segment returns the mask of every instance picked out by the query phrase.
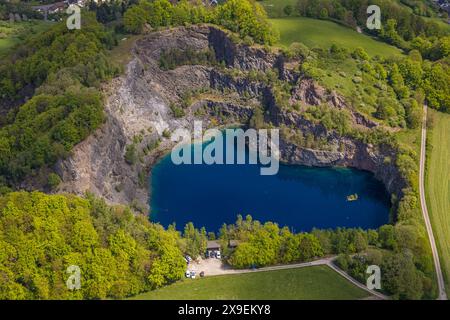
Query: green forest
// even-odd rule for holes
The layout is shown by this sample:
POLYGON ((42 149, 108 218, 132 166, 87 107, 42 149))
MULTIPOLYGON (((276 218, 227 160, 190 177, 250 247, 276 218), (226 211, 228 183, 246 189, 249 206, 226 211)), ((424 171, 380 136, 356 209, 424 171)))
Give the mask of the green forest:
POLYGON ((179 246, 180 238, 179 234, 173 230, 165 230, 159 225, 150 223, 146 216, 137 216, 127 207, 109 207, 102 201, 89 196, 84 199, 69 195, 48 195, 37 192, 29 193, 16 191, 0 198, 0 244, 2 248, 0 255, 0 299, 90 299, 121 298, 160 287, 180 279, 184 274, 186 264, 179 246), (80 266, 82 289, 73 291, 67 290, 66 283, 68 276, 66 270, 69 265, 80 266))
MULTIPOLYGON (((45 185, 51 171, 50 167, 60 158, 65 157, 75 144, 83 140, 103 122, 103 104, 102 97, 98 89, 102 81, 109 79, 118 74, 120 69, 109 62, 108 51, 117 43, 113 33, 100 24, 91 16, 86 16, 81 30, 72 33, 62 24, 55 25, 51 29, 29 39, 8 58, 0 63, 0 131, 0 191, 4 192, 31 176, 40 181, 45 185), (23 97, 31 94, 33 96, 24 103, 23 97)), ((48 184, 49 189, 53 183, 48 184)))
POLYGON ((223 27, 231 31, 239 34, 242 38, 249 37, 254 41, 261 44, 274 44, 278 38, 278 34, 271 26, 267 19, 266 13, 261 6, 253 1, 243 0, 244 1, 234 0, 225 1, 222 5, 206 8, 201 1, 191 3, 186 0, 183 0, 174 5, 168 0, 155 0, 153 1, 142 1, 137 5, 131 7, 125 13, 123 19, 124 26, 127 31, 134 33, 140 33, 144 31, 144 27, 147 22, 154 29, 170 26, 182 26, 187 24, 212 23, 223 27))

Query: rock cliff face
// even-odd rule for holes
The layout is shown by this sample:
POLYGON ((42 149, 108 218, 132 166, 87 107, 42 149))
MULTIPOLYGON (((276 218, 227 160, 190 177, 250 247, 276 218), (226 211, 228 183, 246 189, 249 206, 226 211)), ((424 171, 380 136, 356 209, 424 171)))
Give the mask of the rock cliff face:
MULTIPOLYGON (((205 125, 226 125, 237 122, 246 125, 253 114, 255 101, 265 107, 265 120, 276 126, 284 125, 326 139, 329 146, 326 151, 298 147, 287 141, 281 141, 281 157, 286 163, 313 166, 346 166, 370 171, 385 184, 388 191, 400 195, 404 184, 396 168, 389 159, 395 159, 395 152, 388 147, 377 147, 341 136, 333 131, 327 131, 324 126, 306 120, 300 113, 286 110, 277 105, 270 84, 231 76, 226 71, 234 68, 244 72, 252 70, 263 72, 276 69, 281 80, 288 81, 293 87, 289 101, 313 105, 328 103, 331 108, 348 109, 344 99, 334 92, 329 92, 310 79, 302 79, 301 75, 286 67, 284 57, 280 54, 233 42, 226 32, 211 26, 197 26, 186 28, 180 28, 153 33, 137 41, 125 74, 105 87, 107 121, 101 129, 74 148, 72 155, 67 159, 57 164, 57 170, 63 181, 58 191, 81 194, 88 191, 104 198, 110 203, 138 204, 144 209, 148 209, 149 189, 147 185, 147 176, 154 164, 173 144, 166 134, 178 128, 191 128, 195 119, 203 120, 205 125), (203 50, 210 48, 214 50, 217 59, 223 66, 184 65, 168 71, 161 70, 159 64, 160 54, 169 48, 203 50), (173 117, 170 105, 181 103, 187 92, 208 92, 213 89, 214 94, 199 95, 185 110, 185 116, 178 118, 173 117), (130 146, 135 147, 135 161, 126 160, 126 153, 130 146)), ((378 125, 349 109, 355 125, 369 129, 378 125)))
POLYGON ((208 28, 208 43, 215 51, 217 60, 224 61, 227 67, 238 68, 244 70, 255 70, 266 71, 273 68, 276 64, 278 60, 278 56, 272 53, 270 53, 261 48, 257 48, 235 44, 228 35, 227 33, 222 30, 212 27, 208 28))

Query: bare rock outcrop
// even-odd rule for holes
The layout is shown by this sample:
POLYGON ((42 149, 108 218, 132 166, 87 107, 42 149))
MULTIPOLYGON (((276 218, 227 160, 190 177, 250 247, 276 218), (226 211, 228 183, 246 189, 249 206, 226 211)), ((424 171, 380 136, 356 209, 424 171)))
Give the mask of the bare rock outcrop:
POLYGON ((245 72, 251 70, 262 72, 275 69, 279 71, 280 80, 287 81, 295 86, 289 101, 315 105, 327 103, 332 107, 349 110, 353 115, 354 123, 369 129, 377 125, 350 109, 343 98, 335 92, 329 92, 310 79, 304 78, 292 68, 286 68, 283 56, 261 48, 233 42, 226 32, 213 26, 206 25, 171 29, 153 33, 137 41, 125 74, 111 82, 105 89, 106 105, 106 123, 87 139, 75 147, 70 157, 59 162, 56 167, 63 181, 58 191, 82 194, 88 191, 104 198, 110 203, 137 204, 144 209, 148 209, 149 192, 147 177, 156 161, 173 145, 167 133, 179 128, 192 128, 194 120, 199 119, 209 126, 215 119, 215 126, 239 122, 245 125, 253 115, 254 106, 241 101, 207 97, 200 98, 185 109, 185 116, 175 118, 170 106, 181 102, 185 93, 194 90, 212 90, 223 95, 233 93, 239 97, 246 96, 253 101, 258 101, 265 109, 265 120, 276 126, 284 125, 326 139, 329 145, 328 150, 315 150, 297 146, 289 141, 281 141, 281 159, 287 163, 314 166, 347 166, 374 172, 376 177, 384 182, 389 192, 400 194, 403 184, 395 166, 387 163, 386 158, 395 158, 395 152, 388 147, 370 145, 326 130, 324 126, 306 120, 301 114, 282 109, 277 104, 270 84, 241 78, 237 79, 224 72, 222 67, 203 65, 182 65, 172 70, 165 71, 160 68, 159 61, 162 52, 170 48, 202 50, 213 48, 217 61, 224 61, 226 69, 235 68, 245 72), (134 158, 130 156, 131 145, 135 150, 134 158))

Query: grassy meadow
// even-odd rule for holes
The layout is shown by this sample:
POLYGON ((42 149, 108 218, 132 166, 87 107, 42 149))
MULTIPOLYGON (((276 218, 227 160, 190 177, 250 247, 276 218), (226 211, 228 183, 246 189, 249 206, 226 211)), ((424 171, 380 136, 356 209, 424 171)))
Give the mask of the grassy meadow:
POLYGON ((431 146, 428 149, 426 182, 425 188, 427 195, 427 203, 435 238, 439 252, 441 264, 446 282, 447 292, 450 292, 450 194, 450 115, 430 110, 434 120, 433 128, 430 133, 429 142, 431 146))
POLYGON ((351 29, 330 21, 321 20, 299 17, 289 17, 291 18, 270 19, 274 27, 278 29, 280 33, 280 45, 288 46, 294 42, 301 42, 311 48, 315 47, 328 48, 333 44, 346 48, 351 51, 359 47, 363 47, 370 56, 380 55, 386 57, 400 55, 401 51, 397 48, 376 40, 366 35, 357 32, 351 29))
POLYGON ((259 2, 264 8, 268 14, 269 17, 281 17, 285 16, 283 9, 288 5, 292 6, 295 9, 298 0, 265 0, 259 2))
POLYGON ((303 268, 251 273, 200 278, 194 280, 188 279, 183 280, 169 286, 133 297, 133 299, 145 300, 190 299, 194 300, 201 299, 242 299, 255 300, 268 299, 272 300, 285 299, 293 300, 314 299, 341 299, 345 300, 366 298, 370 295, 365 291, 355 286, 326 266, 314 266, 303 268))
POLYGON ((0 21, 0 56, 7 54, 9 51, 22 41, 28 36, 34 34, 44 31, 52 25, 52 22, 40 21, 35 21, 19 22, 11 23, 8 21, 0 21))

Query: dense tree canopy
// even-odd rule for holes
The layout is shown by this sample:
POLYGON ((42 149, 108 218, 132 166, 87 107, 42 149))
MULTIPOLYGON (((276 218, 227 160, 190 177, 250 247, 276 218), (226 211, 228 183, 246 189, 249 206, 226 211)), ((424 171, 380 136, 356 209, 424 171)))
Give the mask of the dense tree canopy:
POLYGON ((0 124, 0 186, 13 187, 27 176, 32 175, 45 182, 49 167, 59 158, 65 156, 75 144, 83 140, 103 122, 102 98, 97 88, 103 80, 109 79, 118 72, 118 68, 113 66, 107 57, 107 50, 114 45, 116 39, 90 16, 86 13, 81 30, 68 30, 62 22, 49 30, 31 38, 15 51, 14 55, 0 63, 0 106, 4 105, 0 110, 1 116, 0 124), (24 95, 33 94, 30 99, 21 105, 24 95), (6 107, 12 105, 20 105, 16 108, 6 107))
POLYGON ((367 276, 366 270, 369 265, 374 264, 381 266, 382 274, 383 291, 399 299, 416 299, 432 297, 435 289, 432 282, 433 268, 427 240, 414 225, 399 224, 395 225, 385 225, 376 230, 367 230, 347 228, 341 228, 324 230, 314 229, 308 233, 293 233, 286 227, 281 228, 276 224, 271 222, 261 223, 249 215, 244 219, 239 215, 235 224, 221 226, 219 237, 226 260, 234 267, 239 268, 260 267, 277 264, 309 261, 327 255, 339 255, 337 264, 361 282, 365 283, 367 276), (229 240, 237 240, 239 244, 235 250, 228 247, 229 240), (405 280, 413 283, 406 285, 405 280), (402 264, 406 268, 399 268, 402 264))
POLYGON ((121 298, 165 285, 183 277, 186 265, 178 244, 180 238, 178 233, 172 230, 164 230, 160 225, 150 224, 145 216, 134 216, 130 209, 123 207, 109 207, 102 201, 89 197, 85 199, 67 195, 47 195, 36 192, 32 193, 18 192, 0 198, 0 244, 2 249, 0 253, 0 299, 86 299, 121 298), (66 283, 69 275, 66 271, 70 265, 79 266, 81 273, 81 290, 68 290, 66 283))
POLYGON ((252 0, 230 0, 214 7, 205 7, 201 2, 197 3, 193 3, 183 0, 174 5, 167 0, 143 0, 137 5, 133 6, 126 11, 124 15, 124 25, 126 30, 133 33, 141 33, 144 29, 146 23, 154 28, 173 26, 179 26, 187 24, 208 23, 215 23, 239 34, 242 38, 249 37, 258 43, 267 44, 272 44, 276 41, 278 36, 268 22, 266 13, 260 5, 252 0))

